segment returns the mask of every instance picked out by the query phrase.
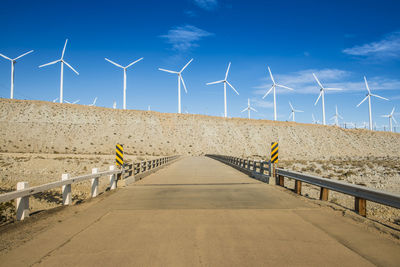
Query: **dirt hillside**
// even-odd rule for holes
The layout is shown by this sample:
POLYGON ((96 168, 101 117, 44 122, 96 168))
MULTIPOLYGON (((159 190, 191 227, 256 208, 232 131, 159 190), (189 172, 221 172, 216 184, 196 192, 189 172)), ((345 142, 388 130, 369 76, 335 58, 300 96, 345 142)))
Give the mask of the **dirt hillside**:
POLYGON ((130 154, 149 155, 185 154, 194 155, 213 153, 243 156, 262 156, 267 155, 271 141, 278 141, 280 145, 280 157, 284 159, 326 159, 331 157, 386 156, 400 156, 400 134, 362 130, 347 130, 335 127, 287 122, 276 122, 264 120, 251 120, 238 118, 226 119, 218 117, 184 114, 168 114, 151 111, 117 110, 106 108, 44 102, 0 99, 0 152, 95 154, 113 154, 115 144, 119 142, 124 144, 126 152, 130 154))

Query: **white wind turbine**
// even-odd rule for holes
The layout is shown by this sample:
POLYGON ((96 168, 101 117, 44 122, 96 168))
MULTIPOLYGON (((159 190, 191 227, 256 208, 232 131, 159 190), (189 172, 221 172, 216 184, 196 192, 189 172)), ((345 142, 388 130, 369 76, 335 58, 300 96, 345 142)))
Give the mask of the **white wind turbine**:
POLYGON ((372 117, 371 97, 372 96, 386 100, 388 100, 388 99, 375 94, 372 94, 369 87, 366 77, 364 75, 364 79, 366 87, 366 88, 368 92, 366 96, 357 106, 358 107, 367 99, 368 99, 369 105, 369 126, 370 130, 373 130, 372 117))
POLYGON ((178 112, 180 115, 181 111, 181 81, 184 87, 185 92, 187 93, 187 89, 183 79, 182 77, 182 73, 185 68, 193 61, 193 57, 179 72, 175 71, 168 70, 160 68, 158 70, 166 72, 176 74, 178 75, 178 112))
POLYGON ((393 106, 392 112, 390 114, 386 115, 382 115, 382 117, 386 117, 389 118, 390 131, 393 132, 392 121, 393 120, 397 125, 397 122, 394 117, 394 113, 395 109, 393 106))
POLYGON ((338 113, 338 109, 336 104, 336 110, 335 115, 330 119, 333 120, 334 120, 334 124, 337 126, 339 126, 339 119, 340 117, 343 121, 343 117, 338 113))
POLYGON ((63 103, 63 74, 64 64, 66 65, 78 75, 80 74, 71 66, 64 60, 64 56, 68 40, 67 38, 63 49, 62 54, 60 59, 52 62, 41 65, 39 68, 50 65, 55 64, 59 62, 61 62, 61 70, 60 87, 60 103, 63 103))
POLYGON ((291 88, 283 85, 277 84, 275 81, 271 71, 268 65, 268 69, 272 82, 273 82, 272 86, 265 94, 262 98, 264 99, 273 89, 274 107, 274 118, 275 122, 277 119, 277 115, 276 100, 276 87, 279 87, 291 90, 293 91, 294 89, 291 88))
POLYGON ((322 102, 323 120, 323 125, 326 125, 325 112, 325 98, 324 100, 325 91, 339 90, 343 90, 339 88, 324 88, 320 81, 319 81, 317 77, 313 72, 313 75, 320 88, 320 93, 314 105, 316 105, 321 97, 322 95, 322 102))
POLYGON ((106 58, 105 59, 105 60, 118 67, 123 69, 124 73, 123 91, 123 109, 126 109, 126 81, 127 79, 126 70, 130 67, 143 59, 143 57, 129 64, 125 67, 122 66, 106 58))
POLYGON ((2 54, 0 54, 0 56, 10 61, 11 63, 11 86, 10 99, 13 99, 14 97, 14 73, 16 60, 17 60, 23 57, 24 56, 29 54, 33 52, 33 50, 30 51, 25 53, 13 59, 10 58, 2 54))
POLYGON ((319 124, 320 122, 319 121, 315 119, 313 112, 312 114, 312 120, 313 124, 319 124))
POLYGON ((96 96, 92 104, 87 105, 89 106, 95 106, 97 99, 97 98, 96 96))
POLYGON ((295 112, 305 112, 303 111, 294 109, 290 101, 289 100, 289 104, 291 109, 291 115, 289 116, 289 120, 292 116, 292 121, 295 122, 295 112))
POLYGON ((251 107, 250 103, 250 99, 248 99, 248 106, 240 112, 242 112, 242 113, 246 111, 247 109, 248 113, 248 119, 250 119, 250 112, 251 110, 257 112, 258 112, 257 110, 252 107, 251 107))
POLYGON ((224 117, 227 118, 227 105, 226 88, 226 84, 228 84, 234 91, 238 96, 239 94, 239 93, 227 80, 228 75, 231 64, 231 62, 229 62, 225 77, 225 79, 223 80, 207 83, 206 85, 209 85, 223 83, 224 85, 224 117))

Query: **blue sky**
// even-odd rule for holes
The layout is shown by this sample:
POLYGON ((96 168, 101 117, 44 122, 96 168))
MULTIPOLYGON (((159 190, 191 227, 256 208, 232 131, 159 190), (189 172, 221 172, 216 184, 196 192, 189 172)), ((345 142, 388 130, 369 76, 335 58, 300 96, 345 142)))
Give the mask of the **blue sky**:
MULTIPOLYGON (((312 76, 314 71, 326 87, 341 87, 344 91, 326 94, 326 108, 327 118, 333 117, 336 104, 345 121, 361 123, 368 120, 368 107, 366 103, 356 108, 366 92, 362 77, 366 75, 374 92, 391 100, 372 99, 374 121, 380 126, 389 124, 381 115, 389 113, 393 106, 397 108, 397 118, 400 123, 400 20, 398 15, 400 1, 266 1, 190 0, 172 1, 33 1, 3 0, 0 15, 1 34, 0 39, 0 53, 13 58, 32 49, 36 52, 20 59, 16 65, 15 88, 15 97, 21 99, 35 99, 51 101, 59 96, 60 66, 54 65, 39 69, 39 65, 58 59, 66 38, 69 39, 65 58, 81 75, 76 75, 67 68, 64 72, 64 98, 71 101, 79 99, 81 104, 90 104, 97 95, 99 106, 111 107, 114 100, 122 108, 122 93, 123 71, 104 60, 104 56, 124 66, 141 57, 145 59, 128 69, 127 94, 127 108, 132 109, 146 109, 149 104, 152 110, 163 112, 177 112, 177 80, 174 75, 158 71, 159 67, 178 71, 191 58, 195 59, 184 72, 183 76, 189 92, 182 95, 183 111, 220 116, 223 112, 223 85, 206 86, 205 83, 223 79, 228 63, 232 62, 228 80, 241 93, 238 97, 232 90, 228 90, 228 115, 234 117, 246 117, 240 111, 246 107, 248 97, 259 112, 252 114, 254 118, 273 119, 272 94, 262 99, 263 93, 271 87, 271 81, 267 72, 267 65, 271 68, 277 82, 294 88, 295 92, 278 90, 278 120, 288 120, 290 113, 288 101, 305 112, 296 114, 296 120, 300 122, 311 122, 311 112, 321 121, 321 104, 313 105, 320 91, 312 76)), ((9 97, 10 77, 10 63, 0 57, 0 97, 9 97)))

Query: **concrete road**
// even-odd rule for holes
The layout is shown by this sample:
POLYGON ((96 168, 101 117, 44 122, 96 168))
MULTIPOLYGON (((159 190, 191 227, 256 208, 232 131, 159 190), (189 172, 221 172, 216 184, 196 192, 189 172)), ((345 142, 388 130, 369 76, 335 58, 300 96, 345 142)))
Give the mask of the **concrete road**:
POLYGON ((214 160, 203 157, 189 157, 178 161, 170 166, 157 172, 130 186, 119 190, 57 224, 47 227, 24 244, 0 256, 0 266, 24 266, 28 265, 51 266, 61 265, 66 266, 259 266, 263 265, 286 266, 395 266, 400 264, 400 246, 385 236, 369 230, 362 224, 342 216, 337 212, 321 207, 274 186, 261 183, 232 168, 214 160))

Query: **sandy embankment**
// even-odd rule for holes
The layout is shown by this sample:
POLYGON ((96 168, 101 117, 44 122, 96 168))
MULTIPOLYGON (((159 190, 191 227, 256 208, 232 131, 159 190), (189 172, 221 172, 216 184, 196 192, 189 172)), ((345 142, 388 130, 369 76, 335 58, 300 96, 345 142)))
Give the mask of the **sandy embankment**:
MULTIPOLYGON (((175 154, 188 155, 200 155, 211 153, 253 158, 267 158, 271 141, 278 141, 280 146, 280 160, 294 162, 289 166, 301 171, 312 172, 307 166, 313 162, 318 168, 318 175, 329 176, 331 172, 338 172, 345 168, 358 168, 352 173, 340 177, 349 182, 356 181, 372 187, 400 193, 398 168, 400 155, 400 134, 381 132, 373 132, 361 129, 357 130, 347 130, 336 127, 286 122, 278 122, 235 118, 229 119, 208 116, 187 114, 164 114, 152 111, 121 110, 35 101, 0 99, 0 138, 1 168, 0 187, 4 191, 14 188, 16 181, 25 180, 32 185, 60 179, 61 173, 68 172, 75 174, 88 173, 95 167, 104 169, 113 163, 115 143, 123 143, 126 153, 133 157, 156 157, 175 154), (383 167, 374 160, 383 158, 383 162, 394 162, 389 166, 383 167), (361 160, 366 163, 359 167, 357 160, 361 160), (347 166, 347 161, 357 165, 351 167, 347 166), (327 167, 332 162, 331 170, 327 167), (360 175, 364 170, 366 174, 360 175)), ((42 198, 42 206, 59 204, 59 193, 56 199, 46 196, 42 198)), ((88 186, 82 183, 82 190, 74 190, 80 194, 88 194, 88 186)), ((343 198, 332 194, 332 198, 339 200, 343 198)))

